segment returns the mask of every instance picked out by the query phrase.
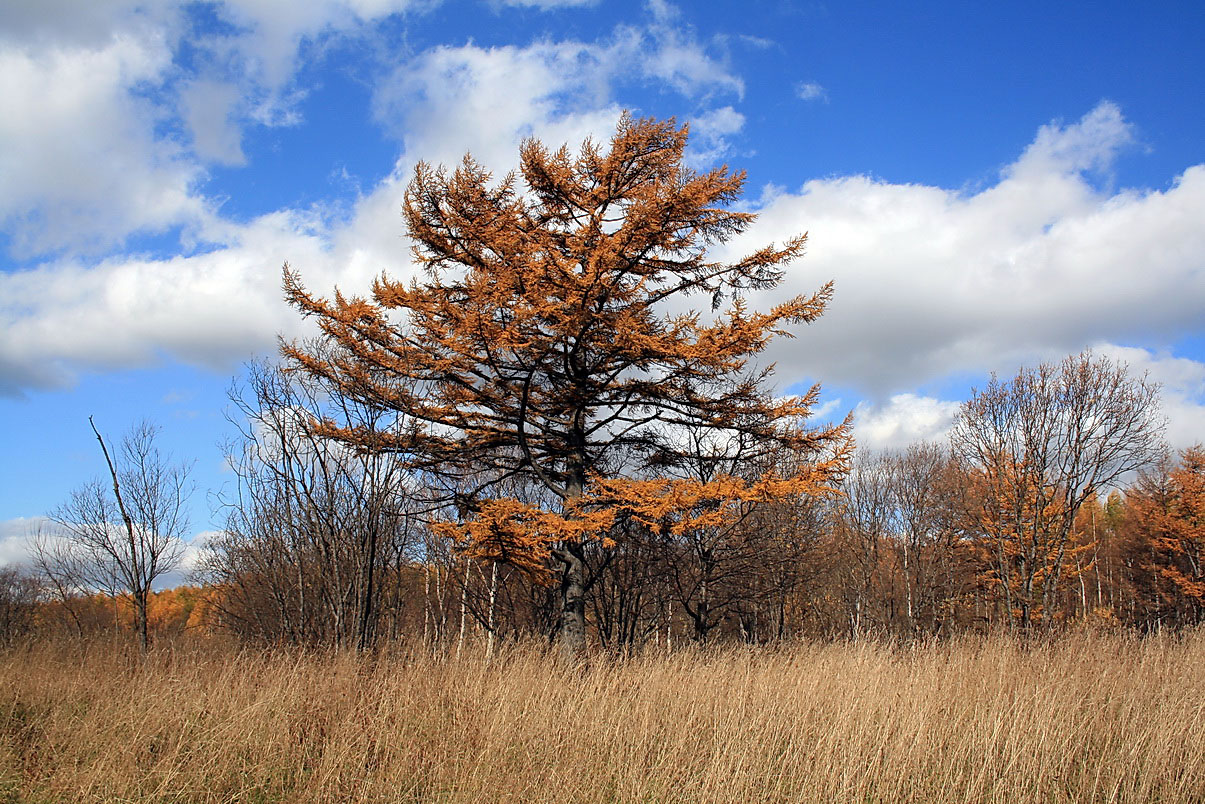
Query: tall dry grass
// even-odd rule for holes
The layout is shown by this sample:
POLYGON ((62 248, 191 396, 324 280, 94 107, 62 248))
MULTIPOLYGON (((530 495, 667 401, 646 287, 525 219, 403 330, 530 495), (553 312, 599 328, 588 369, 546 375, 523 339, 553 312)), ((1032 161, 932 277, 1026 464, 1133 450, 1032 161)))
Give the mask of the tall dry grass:
POLYGON ((201 646, 156 651, 147 661, 115 655, 104 647, 16 649, 0 659, 0 800, 29 802, 120 801, 191 802, 858 802, 871 801, 976 802, 1205 801, 1205 632, 1178 638, 1080 635, 1041 645, 998 639, 970 639, 912 647, 865 644, 800 645, 771 650, 690 651, 595 662, 583 672, 564 667, 533 646, 513 648, 487 663, 480 655, 359 657, 239 651, 201 646))

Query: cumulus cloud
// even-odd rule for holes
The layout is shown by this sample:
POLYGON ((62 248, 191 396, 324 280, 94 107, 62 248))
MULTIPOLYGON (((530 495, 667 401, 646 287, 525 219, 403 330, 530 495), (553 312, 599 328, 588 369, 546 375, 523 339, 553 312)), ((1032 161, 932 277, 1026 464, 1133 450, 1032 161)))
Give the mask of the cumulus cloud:
POLYGON ((0 393, 17 394, 24 387, 65 387, 80 368, 103 369, 153 363, 166 354, 191 363, 226 369, 253 353, 271 349, 277 332, 298 332, 298 323, 280 297, 280 264, 288 257, 309 265, 317 278, 333 281, 341 277, 322 238, 312 233, 313 220, 303 214, 283 212, 264 216, 239 229, 226 247, 203 254, 160 260, 116 258, 93 264, 65 260, 42 265, 36 270, 0 275, 0 317, 6 334, 0 342, 0 393))
POLYGON ((24 43, 40 47, 77 48, 100 48, 115 36, 132 31, 174 28, 181 20, 181 8, 177 0, 92 0, 82 3, 75 0, 6 0, 0 7, 0 43, 24 43))
POLYGON ((48 518, 43 516, 21 517, 0 522, 0 567, 14 566, 29 567, 32 563, 31 547, 34 535, 41 529, 48 529, 52 524, 48 518))
POLYGON ((1099 342, 1093 346, 1093 351, 1128 365, 1131 374, 1142 375, 1161 386, 1161 408, 1167 419, 1166 441, 1175 450, 1181 450, 1196 444, 1205 443, 1205 363, 1186 358, 1174 356, 1166 352, 1099 342))
POLYGON ((859 447, 868 450, 900 449, 912 443, 942 441, 947 437, 960 409, 960 403, 907 393, 894 395, 884 403, 862 401, 855 409, 855 431, 859 447))
POLYGON ((183 118, 192 134, 194 151, 200 159, 225 165, 241 165, 246 162, 241 145, 242 133, 234 117, 242 95, 236 85, 219 81, 203 79, 189 82, 182 87, 180 91, 183 118))
MULTIPOLYGON (((1018 365, 1062 357, 1094 342, 1166 342, 1205 325, 1205 229, 1198 224, 1205 205, 1205 165, 1190 167, 1165 191, 1099 191, 1086 171, 1107 166, 1110 157, 1132 137, 1115 106, 1106 102, 1075 124, 1044 126, 1018 160, 1004 169, 997 184, 969 194, 931 186, 893 184, 858 175, 810 181, 795 193, 769 188, 760 201, 761 218, 728 254, 810 229, 808 255, 794 267, 776 294, 809 292, 830 278, 837 282, 834 300, 824 317, 791 340, 775 342, 769 353, 787 382, 808 376, 855 389, 879 402, 892 394, 958 373, 1013 372, 1018 365)), ((761 307, 774 299, 756 298, 761 307)))
MULTIPOLYGON (((211 165, 243 165, 243 135, 248 126, 299 123, 296 103, 305 93, 293 80, 302 59, 320 57, 323 45, 340 37, 368 36, 373 24, 389 16, 433 7, 438 0, 345 0, 287 5, 261 0, 235 0, 191 5, 169 0, 99 0, 85 4, 18 0, 0 7, 0 89, 7 111, 0 121, 0 227, 10 235, 10 253, 24 262, 49 256, 113 254, 134 235, 182 230, 187 238, 204 240, 217 206, 200 189, 211 165)), ((488 144, 463 137, 486 119, 503 127, 497 150, 513 151, 514 141, 538 130, 553 139, 606 130, 617 109, 609 99, 613 82, 631 74, 693 97, 742 90, 741 83, 691 30, 673 21, 674 7, 654 2, 646 26, 619 26, 595 42, 538 43, 527 48, 434 48, 402 66, 381 84, 376 106, 385 125, 407 140, 408 161, 448 157, 436 143, 451 143, 456 150, 477 146, 490 158, 488 144), (414 125, 417 113, 434 112, 432 125, 414 125)))
MULTIPOLYGON (((0 341, 0 393, 15 394, 28 387, 62 387, 71 383, 77 371, 143 365, 166 357, 226 369, 257 351, 270 350, 277 332, 298 333, 297 315, 283 304, 279 288, 281 262, 291 261, 320 293, 339 283, 348 292, 363 292, 380 271, 405 272, 409 263, 398 214, 402 191, 416 160, 454 163, 469 149, 484 163, 502 171, 513 164, 520 139, 536 133, 551 144, 608 138, 621 109, 611 99, 614 84, 638 53, 648 60, 640 75, 650 78, 658 74, 658 44, 666 35, 657 22, 647 31, 619 27, 596 42, 536 42, 526 47, 436 47, 404 62, 378 83, 374 107, 380 123, 395 130, 403 149, 393 172, 342 216, 326 216, 322 210, 281 210, 240 225, 223 219, 188 190, 197 164, 181 157, 179 145, 150 140, 144 125, 141 146, 166 148, 184 175, 174 183, 158 178, 160 193, 173 186, 181 204, 193 206, 187 215, 150 196, 147 215, 160 215, 162 224, 189 219, 195 240, 211 245, 204 252, 160 259, 116 255, 94 261, 68 253, 21 272, 0 274, 0 318, 6 334, 0 341)), ((236 117, 245 97, 239 84, 199 77, 178 86, 182 115, 196 154, 210 161, 237 164, 243 157, 236 117)), ((744 118, 729 106, 710 113, 702 110, 695 121, 705 144, 718 153, 726 135, 739 129, 744 118)), ((726 81, 718 66, 680 85, 698 99, 726 81)), ((334 13, 292 22, 289 35, 271 34, 295 45, 297 36, 342 17, 334 13)), ((118 199, 133 197, 128 171, 118 171, 106 194, 118 199)), ((689 34, 676 34, 668 40, 674 49, 696 50, 700 64, 709 59, 689 34)), ((338 4, 348 16, 383 13, 402 5, 385 3, 368 8, 338 4)), ((144 228, 151 224, 131 219, 108 227, 118 232, 144 228)), ((229 3, 224 8, 251 16, 258 5, 229 3)), ((285 24, 275 17, 260 15, 267 28, 285 24)), ((122 99, 121 81, 115 81, 111 97, 122 99)), ((161 66, 144 72, 153 77, 161 66)))
POLYGON ((219 52, 225 52, 243 75, 267 92, 271 102, 280 101, 278 91, 289 83, 297 69, 303 44, 316 42, 324 36, 352 32, 363 26, 392 15, 412 10, 422 10, 437 5, 437 0, 333 0, 305 3, 280 3, 273 0, 223 0, 217 12, 236 27, 236 34, 210 44, 219 52))
POLYGON ((201 570, 206 548, 211 541, 221 535, 222 531, 201 531, 184 543, 184 548, 177 566, 160 576, 153 585, 156 590, 169 589, 197 582, 196 573, 201 570))
POLYGON ((375 117, 388 130, 397 132, 404 145, 405 164, 422 159, 435 163, 456 164, 466 150, 500 173, 515 164, 517 142, 538 131, 548 143, 606 132, 620 111, 609 103, 611 69, 609 49, 591 44, 572 42, 538 42, 527 47, 482 48, 474 45, 434 48, 403 65, 378 86, 374 99, 375 117))
MULTIPOLYGON (((33 545, 35 535, 42 530, 52 542, 60 537, 54 535, 56 526, 48 517, 34 516, 0 521, 0 567, 19 567, 32 570, 34 559, 33 545)), ((159 577, 154 584, 155 589, 172 588, 192 582, 192 576, 199 568, 207 544, 219 531, 203 531, 185 542, 180 561, 175 568, 159 577)))
POLYGON ((11 253, 22 261, 50 254, 100 254, 113 251, 134 234, 163 232, 178 226, 195 234, 213 217, 213 204, 197 189, 209 164, 242 165, 241 137, 244 126, 296 123, 295 102, 302 94, 291 84, 305 45, 336 33, 354 32, 370 22, 425 4, 414 0, 349 0, 285 5, 261 0, 231 0, 205 5, 156 0, 98 0, 81 4, 63 0, 15 0, 0 6, 0 95, 6 102, 0 125, 0 226, 11 235, 11 253), (222 25, 207 27, 195 17, 209 11, 222 25), (186 43, 189 53, 187 65, 179 59, 186 43))
MULTIPOLYGON (((1141 377, 1160 386, 1160 409, 1166 420, 1165 441, 1174 451, 1205 442, 1205 363, 1160 351, 1097 342, 1090 347, 1095 354, 1108 357, 1126 366, 1132 377, 1141 377)), ((897 449, 918 441, 944 441, 958 416, 961 402, 900 392, 881 402, 866 399, 855 407, 855 430, 859 445, 872 450, 897 449)), ((1006 380, 1015 375, 1015 370, 1000 373, 1000 378, 1006 380)))
POLYGON ((714 96, 740 95, 744 83, 690 30, 672 23, 675 8, 661 2, 652 6, 653 21, 643 27, 621 25, 597 41, 540 41, 521 47, 440 46, 424 52, 400 65, 375 88, 374 115, 383 128, 404 142, 407 165, 419 159, 454 164, 467 149, 480 161, 500 171, 513 167, 517 142, 537 132, 548 143, 577 142, 587 136, 607 137, 620 108, 613 98, 616 87, 630 81, 651 82, 705 104, 694 120, 706 143, 704 147, 718 153, 724 149, 723 138, 739 129, 744 118, 730 106, 711 109, 708 102, 714 96))
POLYGON ((24 256, 65 249, 92 249, 117 244, 131 231, 160 229, 204 216, 205 204, 190 191, 199 171, 175 142, 154 136, 159 112, 151 101, 130 91, 135 85, 154 84, 171 63, 171 50, 159 36, 115 36, 99 48, 0 48, 0 96, 5 97, 6 113, 0 117, 0 210, 0 224, 13 233, 13 250, 24 256))
MULTIPOLYGON (((177 3, 105 1, 90 4, 76 19, 64 3, 9 3, 0 12, 0 92, 13 112, 0 119, 0 218, 17 253, 43 260, 0 277, 0 393, 69 384, 79 370, 144 364, 166 356, 214 366, 228 366, 272 345, 276 332, 297 332, 296 316, 279 299, 279 263, 289 259, 320 292, 337 283, 354 293, 382 270, 405 271, 408 263, 398 212, 402 189, 417 159, 454 164, 467 149, 500 174, 514 165, 517 142, 533 134, 552 144, 607 137, 621 108, 615 97, 625 85, 657 86, 691 102, 693 164, 723 158, 746 121, 737 107, 744 85, 711 43, 700 40, 670 3, 652 0, 644 25, 619 25, 592 41, 542 39, 522 47, 440 46, 408 56, 378 76, 372 100, 376 121, 400 144, 395 170, 342 215, 288 208, 239 224, 226 220, 197 189, 210 164, 240 165, 246 125, 289 122, 297 65, 325 36, 354 35, 373 20, 425 6, 412 0, 341 0, 288 8, 256 0, 231 0, 208 7, 230 26, 195 43, 200 66, 182 75, 176 56, 181 38, 198 32, 177 3), (111 249, 132 233, 180 227, 206 249, 166 260, 122 255, 111 249)), ((784 385, 816 378, 863 395, 861 436, 887 442, 938 431, 951 403, 902 393, 953 374, 1012 373, 1018 365, 1078 352, 1086 343, 1165 343, 1205 324, 1199 299, 1205 298, 1205 165, 1191 166, 1166 189, 1107 189, 1110 164, 1135 139, 1119 108, 1106 101, 1074 123, 1047 123, 991 185, 969 192, 855 176, 820 178, 795 189, 767 188, 753 204, 762 218, 720 257, 809 229, 809 252, 774 295, 751 300, 758 308, 835 278, 836 296, 828 313, 794 340, 776 341, 769 354, 784 385)), ((1182 420, 1198 415, 1190 371, 1185 368, 1184 393, 1167 397, 1182 420)), ((823 98, 823 87, 804 83, 800 97, 823 98)))

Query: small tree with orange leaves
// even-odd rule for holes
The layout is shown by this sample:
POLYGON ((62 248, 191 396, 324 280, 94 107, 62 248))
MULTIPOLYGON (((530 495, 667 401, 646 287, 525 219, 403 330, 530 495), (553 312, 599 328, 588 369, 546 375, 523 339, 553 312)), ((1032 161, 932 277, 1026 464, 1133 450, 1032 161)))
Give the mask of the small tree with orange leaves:
MULTIPOLYGON (((560 570, 562 650, 576 658, 585 651, 586 544, 607 538, 619 485, 594 491, 601 479, 629 478, 657 484, 653 467, 671 465, 680 457, 680 432, 700 429, 810 456, 805 471, 808 487, 819 488, 844 466, 847 425, 811 430, 800 427, 818 396, 818 387, 799 397, 771 398, 764 391, 770 372, 751 363, 773 335, 820 315, 832 291, 828 284, 813 296, 787 299, 766 312, 750 312, 742 299, 746 291, 772 289, 804 248, 804 235, 730 263, 710 260, 707 249, 744 231, 756 216, 726 208, 739 197, 745 175, 722 168, 698 174, 682 165, 688 130, 670 121, 636 120, 624 115, 607 151, 588 140, 576 155, 528 140, 520 147, 522 190, 514 173, 498 182, 468 155, 453 173, 420 163, 405 195, 403 214, 426 280, 408 283, 383 276, 373 283, 371 298, 311 295, 286 265, 285 295, 303 314, 317 319, 329 348, 317 350, 286 343, 282 351, 294 367, 324 380, 333 392, 396 411, 411 425, 385 433, 325 421, 320 432, 367 450, 388 450, 405 456, 416 471, 438 474, 454 489, 461 522, 442 526, 472 551, 539 573, 550 567, 560 570), (549 506, 505 499, 499 490, 511 478, 527 479, 548 491, 549 506), (671 312, 667 304, 692 293, 708 296, 714 316, 671 312)), ((746 497, 769 489, 719 479, 746 497)), ((631 485, 623 489, 641 509, 654 507, 631 485)))
POLYGON ((1128 528, 1136 539, 1135 547, 1150 574, 1150 595, 1156 602, 1155 616, 1161 620, 1165 611, 1179 624, 1195 624, 1205 620, 1205 449, 1200 444, 1182 451, 1180 464, 1172 467, 1169 460, 1163 461, 1154 471, 1144 474, 1126 497, 1126 517, 1128 528))

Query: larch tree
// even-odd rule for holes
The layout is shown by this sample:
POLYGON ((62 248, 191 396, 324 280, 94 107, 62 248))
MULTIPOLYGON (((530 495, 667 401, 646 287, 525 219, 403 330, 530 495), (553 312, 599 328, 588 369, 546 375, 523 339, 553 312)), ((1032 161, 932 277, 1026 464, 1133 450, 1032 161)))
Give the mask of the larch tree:
POLYGON ((1151 585, 1161 609, 1166 605, 1181 623, 1200 623, 1205 616, 1205 450, 1199 444, 1182 452, 1180 464, 1170 468, 1167 461, 1153 472, 1142 476, 1126 498, 1127 518, 1131 531, 1138 537, 1153 577, 1151 585))
POLYGON ((805 235, 760 248, 736 262, 714 261, 708 250, 747 230, 756 215, 728 208, 740 196, 745 174, 723 167, 699 174, 684 166, 687 127, 624 115, 607 150, 588 140, 576 154, 529 139, 520 147, 521 170, 498 181, 468 155, 454 172, 420 163, 404 197, 404 220, 425 278, 408 283, 382 275, 372 285, 371 298, 312 295, 286 264, 285 295, 304 315, 318 320, 328 349, 285 343, 282 352, 293 367, 324 380, 333 392, 395 411, 408 425, 383 432, 327 420, 316 424, 320 432, 367 450, 386 450, 405 457, 413 471, 440 477, 445 487, 458 489, 450 508, 460 513, 439 527, 473 553, 560 581, 560 639, 563 652, 575 659, 585 652, 586 546, 609 541, 614 516, 623 506, 647 513, 660 510, 668 493, 681 492, 696 502, 734 495, 747 502, 772 493, 820 492, 845 467, 849 424, 809 429, 802 425, 818 396, 818 387, 801 396, 773 397, 766 391, 771 369, 753 363, 772 337, 820 316, 832 292, 830 283, 811 296, 788 298, 765 312, 749 311, 743 297, 778 286, 787 265, 803 254, 805 235), (795 476, 737 479, 726 475, 675 487, 656 472, 681 460, 681 433, 701 431, 807 455, 795 476), (540 504, 509 498, 501 491, 510 477, 535 483, 546 492, 540 504), (703 295, 711 304, 710 315, 668 309, 688 295, 703 295))

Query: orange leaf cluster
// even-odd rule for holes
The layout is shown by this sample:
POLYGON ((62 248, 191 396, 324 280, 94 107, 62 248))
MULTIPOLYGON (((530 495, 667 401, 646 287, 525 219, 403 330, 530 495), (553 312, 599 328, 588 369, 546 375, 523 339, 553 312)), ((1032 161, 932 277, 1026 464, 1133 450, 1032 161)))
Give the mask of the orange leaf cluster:
POLYGON ((1198 445, 1184 451, 1179 465, 1169 470, 1161 483, 1148 480, 1130 496, 1131 516, 1137 530, 1152 545, 1158 563, 1153 569, 1170 582, 1178 593, 1205 607, 1205 449, 1198 445))
POLYGON ((845 455, 814 465, 798 475, 783 478, 771 471, 753 481, 724 473, 708 480, 655 478, 651 479, 601 478, 591 487, 590 498, 594 504, 623 511, 648 528, 677 537, 695 531, 726 527, 740 520, 747 511, 749 505, 836 494, 832 481, 845 470, 845 455))
MULTIPOLYGON (((586 510, 580 503, 570 505, 565 513, 553 513, 531 504, 508 498, 500 498, 483 501, 471 518, 463 522, 438 521, 430 525, 436 535, 453 541, 467 553, 478 558, 509 564, 534 579, 545 582, 551 578, 547 559, 551 546, 559 542, 581 541, 607 531, 614 518, 614 511, 603 509, 586 510)), ((610 539, 604 539, 604 544, 610 545, 610 539)))

